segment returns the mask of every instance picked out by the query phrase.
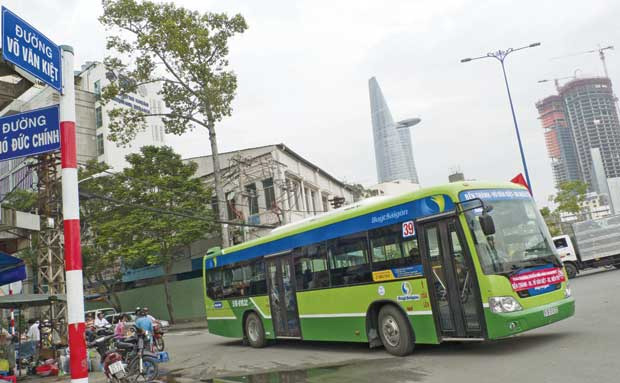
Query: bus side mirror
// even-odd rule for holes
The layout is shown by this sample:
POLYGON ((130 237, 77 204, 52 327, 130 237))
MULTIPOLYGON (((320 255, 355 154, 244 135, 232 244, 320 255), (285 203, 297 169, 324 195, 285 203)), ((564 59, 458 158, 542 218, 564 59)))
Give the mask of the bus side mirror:
POLYGON ((486 237, 487 236, 492 235, 496 233, 494 222, 492 216, 489 215, 485 213, 479 216, 479 220, 481 227, 482 230, 486 237))

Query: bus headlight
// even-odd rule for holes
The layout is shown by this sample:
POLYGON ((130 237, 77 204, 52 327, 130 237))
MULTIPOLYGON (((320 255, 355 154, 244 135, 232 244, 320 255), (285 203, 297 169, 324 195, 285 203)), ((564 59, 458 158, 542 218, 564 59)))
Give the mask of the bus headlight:
POLYGON ((522 310, 522 307, 517 300, 512 297, 509 296, 505 297, 489 297, 489 306, 492 312, 494 313, 513 312, 522 310))
POLYGON ((570 286, 568 282, 566 282, 565 290, 564 292, 565 298, 571 297, 572 293, 570 286))

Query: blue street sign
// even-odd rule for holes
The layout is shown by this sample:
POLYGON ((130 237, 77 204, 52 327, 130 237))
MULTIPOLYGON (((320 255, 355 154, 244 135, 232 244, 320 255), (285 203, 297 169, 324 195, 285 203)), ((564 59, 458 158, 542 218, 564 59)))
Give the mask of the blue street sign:
POLYGON ((60 48, 40 32, 3 6, 2 10, 2 55, 5 60, 10 62, 21 68, 50 86, 62 93, 61 68, 61 55, 60 48))
POLYGON ((59 105, 55 105, 5 117, 0 117, 0 161, 39 154, 60 149, 59 105))

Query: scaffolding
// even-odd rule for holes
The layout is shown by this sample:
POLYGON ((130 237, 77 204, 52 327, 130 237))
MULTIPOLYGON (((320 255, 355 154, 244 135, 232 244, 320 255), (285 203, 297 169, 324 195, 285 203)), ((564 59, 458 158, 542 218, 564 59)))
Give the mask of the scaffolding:
MULTIPOLYGON (((38 196, 38 210, 43 219, 43 223, 39 235, 37 254, 38 281, 35 293, 42 293, 50 295, 65 294, 65 276, 63 250, 63 233, 61 225, 61 195, 59 167, 60 163, 60 153, 54 152, 38 156, 38 161, 36 165, 38 196)), ((48 316, 55 321, 65 317, 65 306, 62 302, 50 306, 48 316)))

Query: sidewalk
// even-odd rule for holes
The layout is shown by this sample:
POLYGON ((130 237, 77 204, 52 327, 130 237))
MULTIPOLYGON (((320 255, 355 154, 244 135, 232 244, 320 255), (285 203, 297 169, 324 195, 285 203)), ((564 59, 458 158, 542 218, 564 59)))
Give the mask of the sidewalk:
POLYGON ((207 323, 205 319, 201 319, 199 320, 190 321, 178 323, 171 325, 168 331, 174 332, 178 331, 197 330, 208 329, 207 323))
MULTIPOLYGON (((17 380, 18 382, 39 383, 48 383, 65 382, 69 382, 71 379, 70 375, 65 375, 61 376, 42 377, 34 376, 23 376, 17 380)), ((107 382, 106 378, 102 372, 90 372, 88 381, 91 383, 103 383, 107 382)))

